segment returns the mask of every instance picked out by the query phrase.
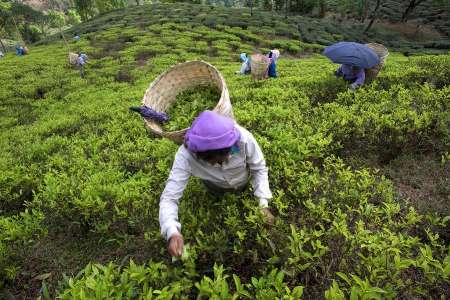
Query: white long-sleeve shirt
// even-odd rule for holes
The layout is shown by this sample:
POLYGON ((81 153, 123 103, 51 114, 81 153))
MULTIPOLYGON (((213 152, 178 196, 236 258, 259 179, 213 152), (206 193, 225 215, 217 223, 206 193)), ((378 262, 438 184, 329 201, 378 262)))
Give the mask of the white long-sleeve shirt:
POLYGON ((244 62, 243 62, 240 69, 239 73, 243 75, 250 71, 250 65, 248 61, 248 60, 244 62))
POLYGON ((202 160, 198 159, 187 149, 182 145, 178 150, 168 179, 164 190, 160 199, 159 220, 161 229, 161 233, 168 241, 173 234, 180 233, 181 227, 178 217, 178 207, 180 199, 191 175, 213 183, 217 186, 227 189, 231 189, 241 187, 247 183, 250 177, 254 191, 254 195, 258 198, 260 207, 268 207, 268 199, 272 198, 268 180, 268 170, 266 166, 263 154, 257 142, 251 133, 242 127, 236 125, 241 135, 238 153, 233 153, 228 160, 221 165, 212 165, 202 160))

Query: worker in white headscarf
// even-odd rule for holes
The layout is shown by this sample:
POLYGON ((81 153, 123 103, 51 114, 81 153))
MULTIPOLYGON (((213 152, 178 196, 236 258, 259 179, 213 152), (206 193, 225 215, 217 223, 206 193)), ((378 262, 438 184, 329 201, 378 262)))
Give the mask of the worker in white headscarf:
POLYGON ((243 75, 248 74, 251 72, 250 61, 250 57, 245 53, 241 53, 240 55, 240 59, 242 62, 242 63, 241 67, 239 71, 236 71, 236 74, 240 74, 243 75))
POLYGON ((271 61, 268 70, 268 76, 274 78, 278 77, 276 70, 276 63, 280 55, 280 51, 276 49, 274 49, 270 51, 267 56, 271 59, 271 61))

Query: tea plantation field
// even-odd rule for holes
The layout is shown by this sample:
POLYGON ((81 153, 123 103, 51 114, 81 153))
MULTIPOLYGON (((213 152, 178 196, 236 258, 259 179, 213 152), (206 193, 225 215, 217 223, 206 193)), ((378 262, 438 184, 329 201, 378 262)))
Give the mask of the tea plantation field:
MULTIPOLYGON (((67 49, 62 41, 54 40, 31 48, 30 56, 18 57, 8 54, 0 63, 0 285, 7 295, 46 299, 206 299, 444 299, 450 294, 450 54, 407 57, 392 51, 385 68, 375 81, 354 92, 332 74, 337 66, 318 54, 324 46, 297 41, 290 36, 223 25, 208 27, 194 20, 186 22, 161 18, 148 24, 132 22, 149 12, 144 10, 134 9, 102 16, 77 28, 84 34, 78 43, 70 42, 71 50, 85 50, 90 58, 84 79, 67 62, 67 49), (189 256, 181 261, 173 261, 159 232, 158 203, 177 148, 171 141, 151 137, 139 116, 129 111, 127 107, 139 104, 146 89, 153 79, 173 64, 196 59, 208 61, 220 70, 227 82, 237 122, 252 132, 262 147, 269 167, 269 178, 274 197, 269 205, 277 218, 274 227, 265 224, 250 190, 239 196, 229 195, 219 202, 208 194, 199 180, 192 179, 181 201, 180 216, 189 256), (240 66, 237 55, 241 52, 266 51, 271 47, 283 49, 278 66, 279 78, 254 83, 249 76, 234 75, 240 66)), ((155 13, 167 11, 167 6, 153 6, 155 13)), ((174 115, 171 126, 183 117, 174 115)))

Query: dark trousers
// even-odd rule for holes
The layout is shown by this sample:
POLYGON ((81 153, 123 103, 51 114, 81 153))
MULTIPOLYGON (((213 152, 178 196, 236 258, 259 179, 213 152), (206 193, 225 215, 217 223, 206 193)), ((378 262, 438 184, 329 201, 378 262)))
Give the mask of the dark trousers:
POLYGON ((85 73, 84 72, 84 66, 82 65, 77 65, 78 70, 79 68, 80 77, 83 78, 84 78, 85 73))
POLYGON ((243 185, 239 187, 230 189, 225 189, 214 184, 213 182, 205 180, 202 180, 208 192, 214 196, 219 198, 223 197, 225 193, 241 194, 247 188, 248 184, 247 182, 243 185))

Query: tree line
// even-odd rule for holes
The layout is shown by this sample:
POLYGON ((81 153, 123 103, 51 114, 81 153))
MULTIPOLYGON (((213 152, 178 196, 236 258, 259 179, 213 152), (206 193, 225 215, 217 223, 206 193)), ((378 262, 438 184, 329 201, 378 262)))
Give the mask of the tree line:
MULTIPOLYGON (((20 1, 0 0, 0 38, 5 39, 9 39, 22 42, 35 42, 52 33, 56 30, 66 25, 72 25, 82 22, 77 12, 74 8, 61 9, 60 3, 49 1, 49 8, 44 11, 38 10, 20 1)), ((5 48, 2 42, 2 47, 5 48)))

